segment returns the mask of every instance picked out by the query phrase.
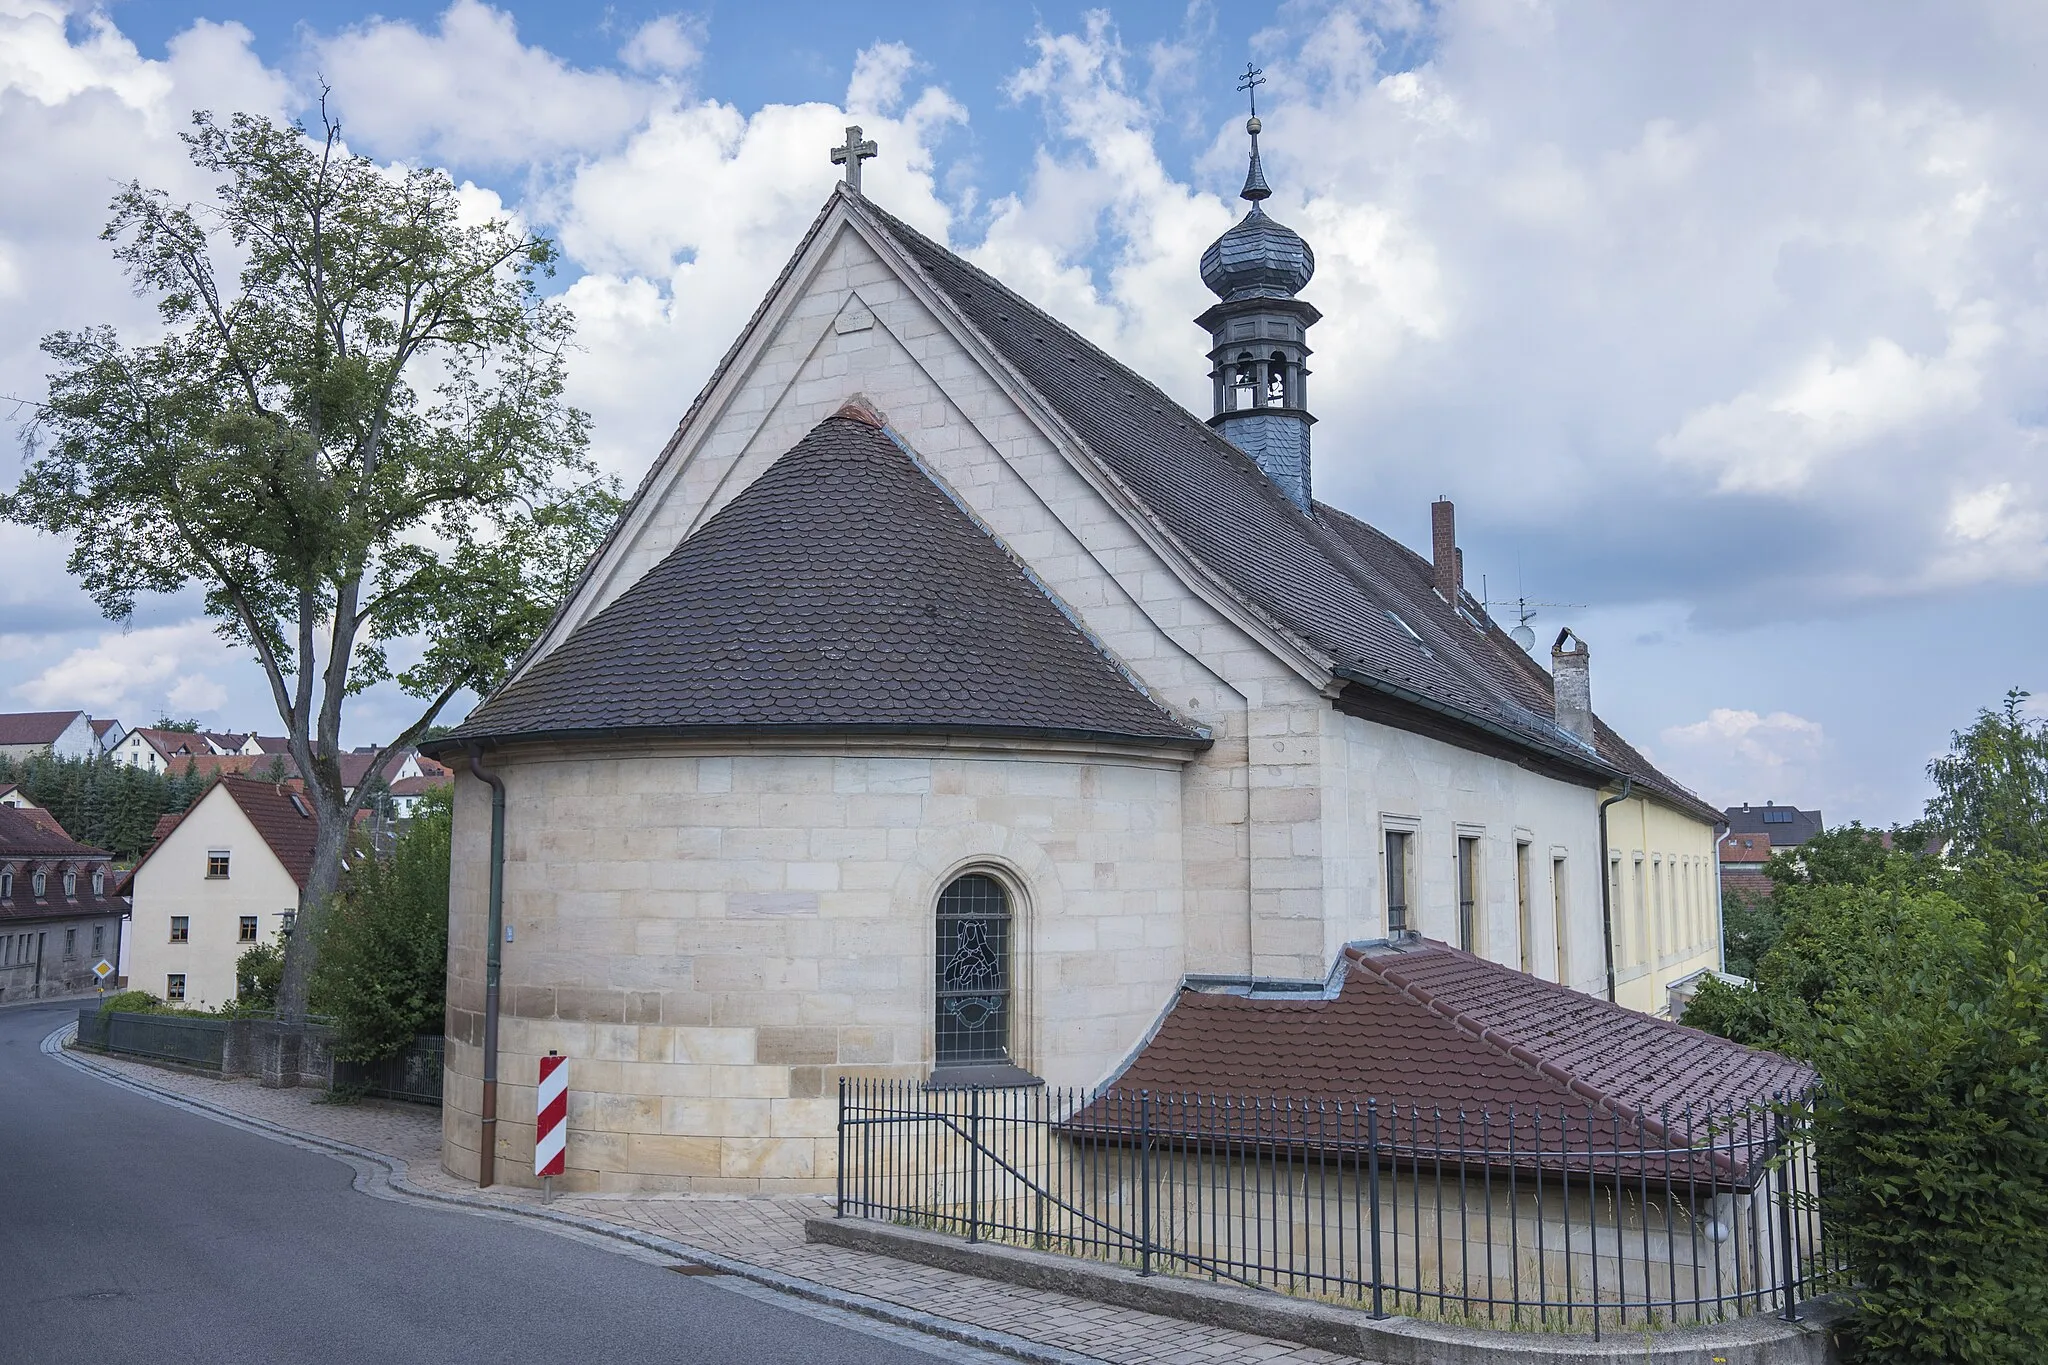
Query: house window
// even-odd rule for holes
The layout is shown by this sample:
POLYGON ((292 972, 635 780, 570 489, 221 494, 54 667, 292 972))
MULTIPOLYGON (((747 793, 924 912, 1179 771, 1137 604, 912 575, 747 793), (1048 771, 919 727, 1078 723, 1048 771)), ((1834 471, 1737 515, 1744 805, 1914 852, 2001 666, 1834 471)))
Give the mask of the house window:
POLYGON ((1515 847, 1515 861, 1519 958, 1520 969, 1525 973, 1533 973, 1533 928, 1531 906, 1530 846, 1525 842, 1518 842, 1515 847))
POLYGON ((64 957, 68 960, 74 958, 76 950, 76 938, 77 932, 75 928, 67 928, 65 933, 64 950, 64 957))
POLYGON ((93 930, 93 953, 96 959, 102 956, 104 943, 104 926, 96 925, 93 930))
POLYGON ((172 916, 170 922, 170 941, 174 943, 181 943, 189 941, 189 916, 172 916))
POLYGON ((46 894, 47 886, 47 875, 44 871, 38 870, 32 875, 32 892, 35 898, 41 898, 46 894))
POLYGON ((229 877, 230 851, 217 849, 209 851, 207 858, 207 871, 206 875, 208 879, 225 879, 229 877))
POLYGON ((1386 831, 1384 849, 1387 900, 1387 930, 1390 937, 1407 931, 1409 927, 1409 885, 1410 833, 1403 831, 1386 831))
POLYGON ((103 895, 105 874, 103 869, 96 868, 92 874, 91 889, 95 897, 103 895))
POLYGON ((238 942, 251 943, 257 942, 258 916, 246 915, 239 918, 239 931, 238 942))
POLYGON ((0 869, 0 899, 11 899, 13 894, 14 875, 12 869, 0 869))
POLYGON ((1477 884, 1478 839, 1470 837, 1459 837, 1456 842, 1457 854, 1458 921, 1459 947, 1468 952, 1476 951, 1477 911, 1477 884))
POLYGON ((1646 962, 1650 960, 1648 892, 1644 855, 1637 851, 1633 856, 1634 924, 1633 961, 1646 962))
POLYGON ((186 996, 186 975, 181 973, 167 974, 167 982, 165 998, 168 1001, 183 1001, 186 996))
POLYGON ((63 888, 64 894, 68 899, 76 896, 76 872, 67 870, 63 877, 63 888))
POLYGON ((955 879, 941 893, 937 904, 936 967, 935 1066, 999 1063, 1009 1061, 1011 913, 1007 891, 996 879, 983 873, 971 873, 955 879))
POLYGON ((1570 967, 1567 948, 1569 939, 1568 932, 1567 864, 1565 858, 1553 856, 1553 876, 1552 889, 1556 966, 1556 980, 1562 984, 1569 983, 1570 967))

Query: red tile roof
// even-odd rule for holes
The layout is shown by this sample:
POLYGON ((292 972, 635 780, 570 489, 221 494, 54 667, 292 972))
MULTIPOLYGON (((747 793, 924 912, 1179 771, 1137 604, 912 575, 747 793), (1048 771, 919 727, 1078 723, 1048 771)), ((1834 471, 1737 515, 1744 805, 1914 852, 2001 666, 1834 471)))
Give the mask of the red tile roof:
POLYGON ((1720 841, 1719 861, 1723 864, 1762 864, 1768 861, 1773 851, 1770 836, 1766 834, 1750 833, 1731 833, 1720 841))
MULTIPOLYGON (((1370 1099, 1429 1128, 1439 1111, 1448 1125, 1467 1115, 1467 1147, 1488 1141, 1470 1133, 1489 1114, 1492 1160, 1507 1160, 1504 1131, 1511 1113, 1523 1129, 1515 1165, 1532 1159, 1527 1148, 1540 1130, 1551 1147, 1567 1122, 1575 1132, 1589 1124, 1607 1150, 1672 1144, 1684 1148, 1707 1135, 1709 1116, 1807 1090, 1813 1074, 1798 1063, 1599 1000, 1429 940, 1347 949, 1335 997, 1184 991, 1151 1039, 1112 1084, 1114 1092, 1268 1099, 1303 1105, 1362 1105, 1370 1099)), ((1717 1157, 1723 1180, 1751 1165, 1745 1149, 1717 1157)), ((1106 1122, 1102 1099, 1079 1117, 1083 1126, 1106 1122)))
POLYGON ((293 791, 290 785, 225 775, 218 780, 237 803, 295 882, 303 889, 310 874, 318 828, 310 803, 293 791))
POLYGON ((0 859, 33 858, 104 860, 111 856, 108 851, 84 844, 70 837, 46 811, 36 808, 34 813, 0 803, 0 859))

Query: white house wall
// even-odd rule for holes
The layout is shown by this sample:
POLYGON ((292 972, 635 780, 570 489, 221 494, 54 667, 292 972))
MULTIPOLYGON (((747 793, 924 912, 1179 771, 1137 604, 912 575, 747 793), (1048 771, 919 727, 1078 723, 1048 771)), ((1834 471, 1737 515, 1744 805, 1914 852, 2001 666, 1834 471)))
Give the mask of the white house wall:
POLYGON ((259 942, 271 942, 281 923, 280 912, 297 908, 300 889, 225 788, 216 786, 186 815, 134 874, 128 973, 130 986, 163 997, 169 973, 185 974, 187 1005, 217 1007, 236 996, 235 963, 250 945, 239 940, 240 916, 255 915, 259 942), (207 877, 208 853, 218 848, 230 852, 229 877, 219 880, 207 877), (170 942, 171 920, 176 915, 190 918, 189 942, 170 942))

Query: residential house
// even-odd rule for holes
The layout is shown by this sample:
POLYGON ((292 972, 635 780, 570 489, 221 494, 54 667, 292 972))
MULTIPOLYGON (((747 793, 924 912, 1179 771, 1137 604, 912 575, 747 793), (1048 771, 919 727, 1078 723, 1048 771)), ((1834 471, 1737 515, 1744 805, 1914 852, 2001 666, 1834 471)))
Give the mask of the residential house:
POLYGON ((224 774, 186 811, 169 824, 128 877, 126 885, 133 907, 129 983, 166 999, 216 1007, 236 997, 235 964, 250 945, 269 941, 295 914, 312 862, 317 825, 308 802, 288 785, 224 774))
POLYGON ((506 1177, 530 1149, 535 1060, 552 1050, 591 1059, 569 1127, 569 1185, 587 1188, 830 1189, 836 1078, 851 1074, 941 1085, 1100 1085, 1141 1044, 1190 979, 1319 990, 1351 944, 1424 936, 1585 994, 1661 1009, 1663 977, 1719 957, 1709 884, 1718 815, 1598 720, 1585 643, 1561 634, 1543 668, 1466 591, 1450 503, 1429 510, 1427 556, 1311 494, 1307 245, 1259 207, 1268 190, 1255 158, 1243 192, 1253 208, 1199 263, 1216 298, 1186 356, 1212 377, 1212 414, 1191 413, 1108 353, 845 185, 836 190, 528 657, 460 726, 422 747, 456 770, 444 1165, 468 1177, 480 1169, 485 949, 493 872, 492 791, 468 771, 470 752, 503 784, 503 1050, 495 1151, 506 1177), (1603 815, 1623 876, 1601 866, 1603 815), (1610 916, 1628 954, 1610 973, 1610 916))
POLYGON ((1719 867, 1723 891, 1748 898, 1769 897, 1773 885, 1764 874, 1764 868, 1772 855, 1775 842, 1770 834, 1762 832, 1731 832, 1719 841, 1719 867))
POLYGON ((90 758, 98 753, 91 717, 87 713, 75 710, 0 714, 0 757, 20 759, 43 755, 65 758, 90 758))
POLYGON ((1798 809, 1792 806, 1780 807, 1768 801, 1760 806, 1744 805, 1726 808, 1723 812, 1729 834, 1769 835, 1770 846, 1777 849, 1796 847, 1824 830, 1822 811, 1798 809))
POLYGON ((95 987, 94 965, 104 957, 112 966, 119 957, 123 904, 114 886, 117 876, 107 851, 78 843, 50 823, 40 823, 16 805, 0 803, 0 1002, 71 994, 95 987))
POLYGON ((155 772, 181 770, 190 758, 211 756, 217 753, 215 746, 202 733, 153 727, 138 727, 128 731, 112 751, 115 761, 155 772))
POLYGON ((93 718, 91 724, 96 752, 103 755, 112 754, 126 734, 125 726, 117 719, 111 718, 93 718))

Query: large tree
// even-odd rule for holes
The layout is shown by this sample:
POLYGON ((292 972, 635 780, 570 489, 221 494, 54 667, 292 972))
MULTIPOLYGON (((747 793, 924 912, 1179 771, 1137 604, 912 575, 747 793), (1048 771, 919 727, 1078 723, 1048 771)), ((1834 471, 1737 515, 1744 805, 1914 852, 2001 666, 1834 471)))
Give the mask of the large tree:
POLYGON ((382 167, 348 151, 324 110, 318 131, 238 114, 224 126, 202 113, 185 137, 193 163, 219 180, 212 198, 191 204, 133 182, 118 192, 104 239, 164 323, 161 338, 135 344, 106 326, 50 334, 42 344, 55 363, 19 487, 0 498, 0 518, 73 538, 70 567, 110 618, 127 618, 140 594, 199 589, 221 635, 259 660, 318 820, 317 852, 281 982, 280 1010, 302 1015, 325 907, 336 890, 351 824, 395 755, 425 732, 454 695, 495 685, 532 640, 618 506, 614 488, 587 459, 587 417, 562 397, 571 316, 537 287, 557 256, 551 242, 503 219, 471 213, 443 171, 382 167), (387 678, 421 703, 415 719, 374 755, 368 775, 347 796, 338 770, 344 702, 387 678))

